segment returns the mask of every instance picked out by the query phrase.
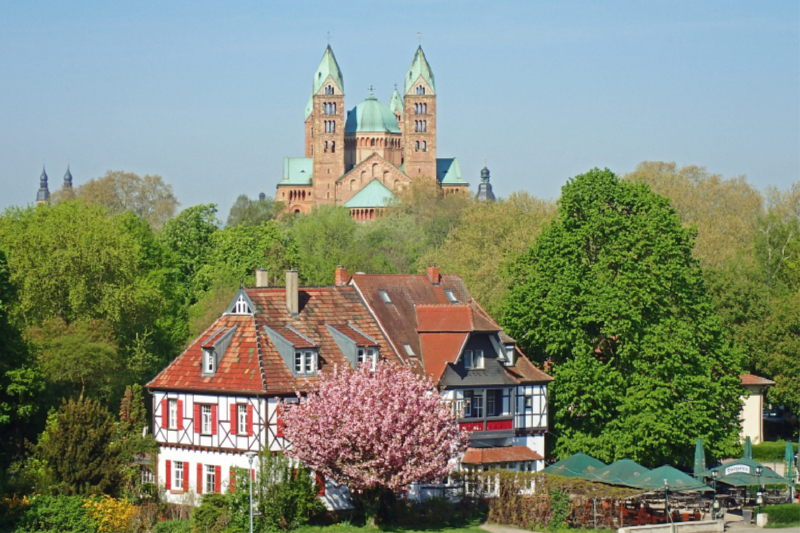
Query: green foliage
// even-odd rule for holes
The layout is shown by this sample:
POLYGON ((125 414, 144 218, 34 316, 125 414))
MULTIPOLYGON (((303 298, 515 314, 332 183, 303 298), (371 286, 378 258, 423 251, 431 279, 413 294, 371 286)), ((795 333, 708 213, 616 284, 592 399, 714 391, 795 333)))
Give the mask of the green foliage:
POLYGON ((16 525, 15 533, 31 532, 42 533, 95 533, 96 529, 86 510, 83 506, 85 500, 79 496, 45 496, 35 496, 16 525))
POLYGON ((666 199, 651 192, 648 186, 619 181, 613 173, 596 169, 574 178, 563 188, 557 219, 544 229, 532 248, 511 265, 512 284, 504 305, 503 325, 536 363, 551 362, 555 379, 550 388, 557 455, 563 457, 582 450, 608 462, 627 457, 647 465, 690 463, 696 438, 703 437, 713 457, 727 456, 736 450, 741 389, 735 355, 725 341, 706 292, 698 262, 692 256, 693 231, 684 228, 666 199))
POLYGON ((115 442, 119 449, 119 459, 123 466, 122 473, 122 487, 126 493, 132 496, 138 496, 147 491, 141 485, 141 475, 140 465, 136 464, 134 460, 137 455, 149 452, 153 458, 158 452, 158 445, 151 433, 143 436, 143 429, 148 426, 147 412, 145 406, 143 389, 141 385, 136 384, 126 388, 121 404, 115 442))
MULTIPOLYGON (((314 515, 325 510, 317 496, 319 490, 313 482, 308 469, 302 466, 294 467, 291 460, 281 454, 273 456, 268 450, 260 454, 260 469, 254 489, 254 499, 258 500, 259 522, 259 530, 274 531, 294 529, 305 524, 314 515)), ((245 488, 246 484, 237 484, 237 487, 245 488)))
POLYGON ((154 533, 192 533, 192 523, 188 520, 173 519, 171 520, 159 521, 153 529, 154 533))
POLYGON ((557 529, 562 527, 566 524, 566 520, 570 511, 569 493, 563 491, 555 487, 548 492, 549 502, 549 508, 551 516, 549 526, 550 529, 557 529))
POLYGON ((800 522, 800 503, 793 503, 791 504, 774 505, 766 506, 760 511, 768 515, 768 524, 794 524, 800 522))
MULTIPOLYGON (((786 441, 782 440, 776 441, 766 441, 752 446, 753 454, 753 459, 760 462, 766 462, 783 463, 785 459, 786 441)), ((793 441, 793 447, 795 454, 798 450, 798 444, 793 441)))
POLYGON ((227 527, 230 519, 227 496, 223 494, 210 493, 202 496, 201 504, 193 511, 191 520, 192 526, 192 531, 196 533, 208 533, 221 531, 227 527))
POLYGON ((227 219, 226 226, 231 227, 239 225, 255 226, 267 221, 275 219, 277 214, 283 210, 283 204, 268 197, 263 200, 252 200, 245 195, 239 195, 231 208, 227 219))
POLYGON ((45 464, 53 473, 55 484, 48 489, 54 493, 76 495, 115 494, 118 489, 120 467, 118 451, 113 444, 115 433, 114 424, 110 414, 97 401, 81 398, 76 400, 64 401, 57 414, 50 419, 44 434, 40 438, 36 446, 35 456, 45 464))

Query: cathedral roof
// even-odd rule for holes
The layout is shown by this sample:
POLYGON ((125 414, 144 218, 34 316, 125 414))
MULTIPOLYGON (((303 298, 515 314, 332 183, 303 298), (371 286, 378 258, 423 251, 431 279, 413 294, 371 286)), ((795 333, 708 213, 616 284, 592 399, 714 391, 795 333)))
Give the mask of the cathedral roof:
POLYGON ((364 101, 359 104, 352 110, 348 112, 345 127, 345 133, 369 132, 386 133, 401 133, 395 116, 388 106, 380 102, 371 94, 364 101))
POLYGON ((398 112, 402 115, 404 112, 403 102, 401 96, 395 87, 390 100, 389 108, 391 112, 398 112))
POLYGON ((417 80, 421 76, 435 93, 435 85, 434 76, 422 50, 419 46, 405 80, 405 94, 409 94, 412 86, 417 80))
POLYGON ((347 208, 361 208, 384 207, 390 204, 396 197, 393 192, 384 185, 379 179, 375 178, 352 197, 349 201, 343 205, 347 208))
POLYGON ((46 202, 49 198, 48 177, 43 164, 43 169, 40 178, 40 188, 37 193, 37 202, 46 202))
POLYGON ((298 185, 311 185, 313 176, 313 158, 298 158, 284 157, 284 170, 283 179, 277 186, 298 185))
POLYGON ((306 121, 313 112, 313 93, 309 98, 308 102, 305 109, 305 119, 306 121))
POLYGON ((460 164, 458 158, 436 159, 437 169, 437 178, 440 184, 453 186, 456 185, 468 186, 468 182, 463 179, 461 173, 460 164))
POLYGON ((341 91, 344 93, 343 78, 337 62, 330 46, 327 46, 320 64, 314 76, 313 94, 317 94, 326 80, 330 75, 341 91))

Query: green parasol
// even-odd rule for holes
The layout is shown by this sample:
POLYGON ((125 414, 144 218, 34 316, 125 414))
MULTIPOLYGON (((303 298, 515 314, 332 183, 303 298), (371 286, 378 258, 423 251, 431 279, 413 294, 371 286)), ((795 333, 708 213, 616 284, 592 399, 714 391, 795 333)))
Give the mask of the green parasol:
POLYGON ((761 484, 787 484, 786 479, 760 463, 752 459, 742 458, 710 470, 706 472, 706 476, 711 477, 711 472, 716 471, 718 472, 717 482, 720 482, 735 486, 751 486, 761 484), (759 477, 756 473, 756 467, 762 467, 762 472, 759 477))
POLYGON ((794 452, 792 443, 789 440, 786 444, 785 455, 785 476, 789 483, 793 482, 794 478, 794 452))
POLYGON ((694 472, 693 472, 695 479, 702 480, 704 472, 706 471, 706 465, 705 456, 702 438, 698 438, 696 444, 695 454, 694 461, 694 472))
POLYGON ((668 465, 653 469, 636 480, 635 486, 640 488, 651 489, 655 490, 668 488, 671 491, 711 491, 712 489, 702 482, 668 465))
POLYGON ((566 477, 575 477, 588 479, 587 475, 592 475, 598 470, 606 466, 604 463, 583 453, 577 453, 569 457, 561 460, 543 469, 543 473, 566 477))
POLYGON ((753 459, 752 445, 750 437, 748 436, 745 441, 743 458, 746 459, 753 459))
POLYGON ((592 475, 584 477, 587 479, 615 485, 637 487, 636 482, 644 475, 651 471, 629 459, 623 459, 604 467, 598 470, 592 475))

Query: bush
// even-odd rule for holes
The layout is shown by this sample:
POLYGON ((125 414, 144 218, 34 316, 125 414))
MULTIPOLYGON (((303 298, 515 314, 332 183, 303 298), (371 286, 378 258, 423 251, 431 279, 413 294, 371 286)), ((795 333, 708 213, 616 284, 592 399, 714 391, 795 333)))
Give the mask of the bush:
POLYGON ((444 497, 428 497, 421 502, 405 499, 397 499, 391 515, 387 517, 392 525, 396 525, 406 529, 429 529, 462 528, 476 525, 485 520, 488 509, 485 500, 476 500, 466 499, 462 502, 454 503, 444 497))
MULTIPOLYGON (((291 460, 281 454, 274 456, 267 450, 260 455, 260 470, 257 481, 254 485, 254 497, 258 502, 258 509, 261 514, 259 518, 259 530, 264 529, 270 531, 294 529, 307 523, 312 516, 325 510, 324 506, 317 496, 319 491, 312 479, 309 470, 301 466, 295 469, 291 460)), ((246 477, 237 486, 246 487, 246 477)))
MULTIPOLYGON (((752 446, 754 460, 762 462, 767 462, 780 463, 784 462, 785 458, 786 441, 782 440, 777 441, 763 442, 752 446)), ((795 453, 798 451, 797 443, 793 443, 793 449, 795 453)))
POLYGON ((800 503, 796 504, 791 504, 773 505, 764 507, 761 512, 768 515, 768 522, 770 525, 783 524, 791 524, 800 522, 800 503))
POLYGON ((115 533, 129 530, 133 520, 136 515, 136 509, 130 501, 123 499, 115 499, 108 496, 89 498, 83 505, 92 521, 96 527, 98 533, 115 533))
POLYGON ((65 496, 40 496, 33 498, 18 522, 15 533, 29 532, 46 533, 96 533, 97 529, 84 507, 84 499, 78 496, 65 496))
POLYGON ((189 520, 172 519, 174 520, 159 521, 153 530, 156 533, 192 533, 192 526, 189 520))
POLYGON ((201 505, 193 511, 191 520, 192 526, 192 530, 197 533, 205 533, 218 532, 224 530, 230 522, 230 515, 228 498, 225 494, 211 493, 202 495, 201 505))

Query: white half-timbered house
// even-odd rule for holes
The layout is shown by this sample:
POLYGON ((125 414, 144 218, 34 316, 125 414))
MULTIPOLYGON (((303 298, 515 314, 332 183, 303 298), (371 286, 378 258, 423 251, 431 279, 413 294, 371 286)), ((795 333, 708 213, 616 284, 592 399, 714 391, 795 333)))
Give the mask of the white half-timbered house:
MULTIPOLYGON (((298 287, 298 272, 286 272, 286 287, 257 287, 240 289, 223 315, 147 385, 153 397, 153 433, 160 446, 157 472, 158 482, 166 488, 168 502, 186 502, 186 495, 225 491, 230 486, 232 467, 248 468, 247 452, 284 449, 285 443, 277 404, 283 400, 296 400, 296 393, 312 386, 320 372, 337 365, 376 364, 381 358, 429 376, 456 410, 464 409, 461 427, 471 432, 471 446, 461 461, 463 466, 482 468, 494 466, 534 471, 543 468, 544 434, 547 427, 547 383, 552 380, 520 353, 512 339, 473 301, 459 275, 440 275, 435 267, 422 275, 376 275, 356 274, 348 278, 345 268, 336 270, 336 285, 325 287, 298 287), (500 455, 485 454, 488 448, 502 449, 500 455)), ((327 479, 321 494, 330 509, 347 506, 345 492, 327 479)), ((265 280, 267 275, 259 270, 255 280, 265 280)))

